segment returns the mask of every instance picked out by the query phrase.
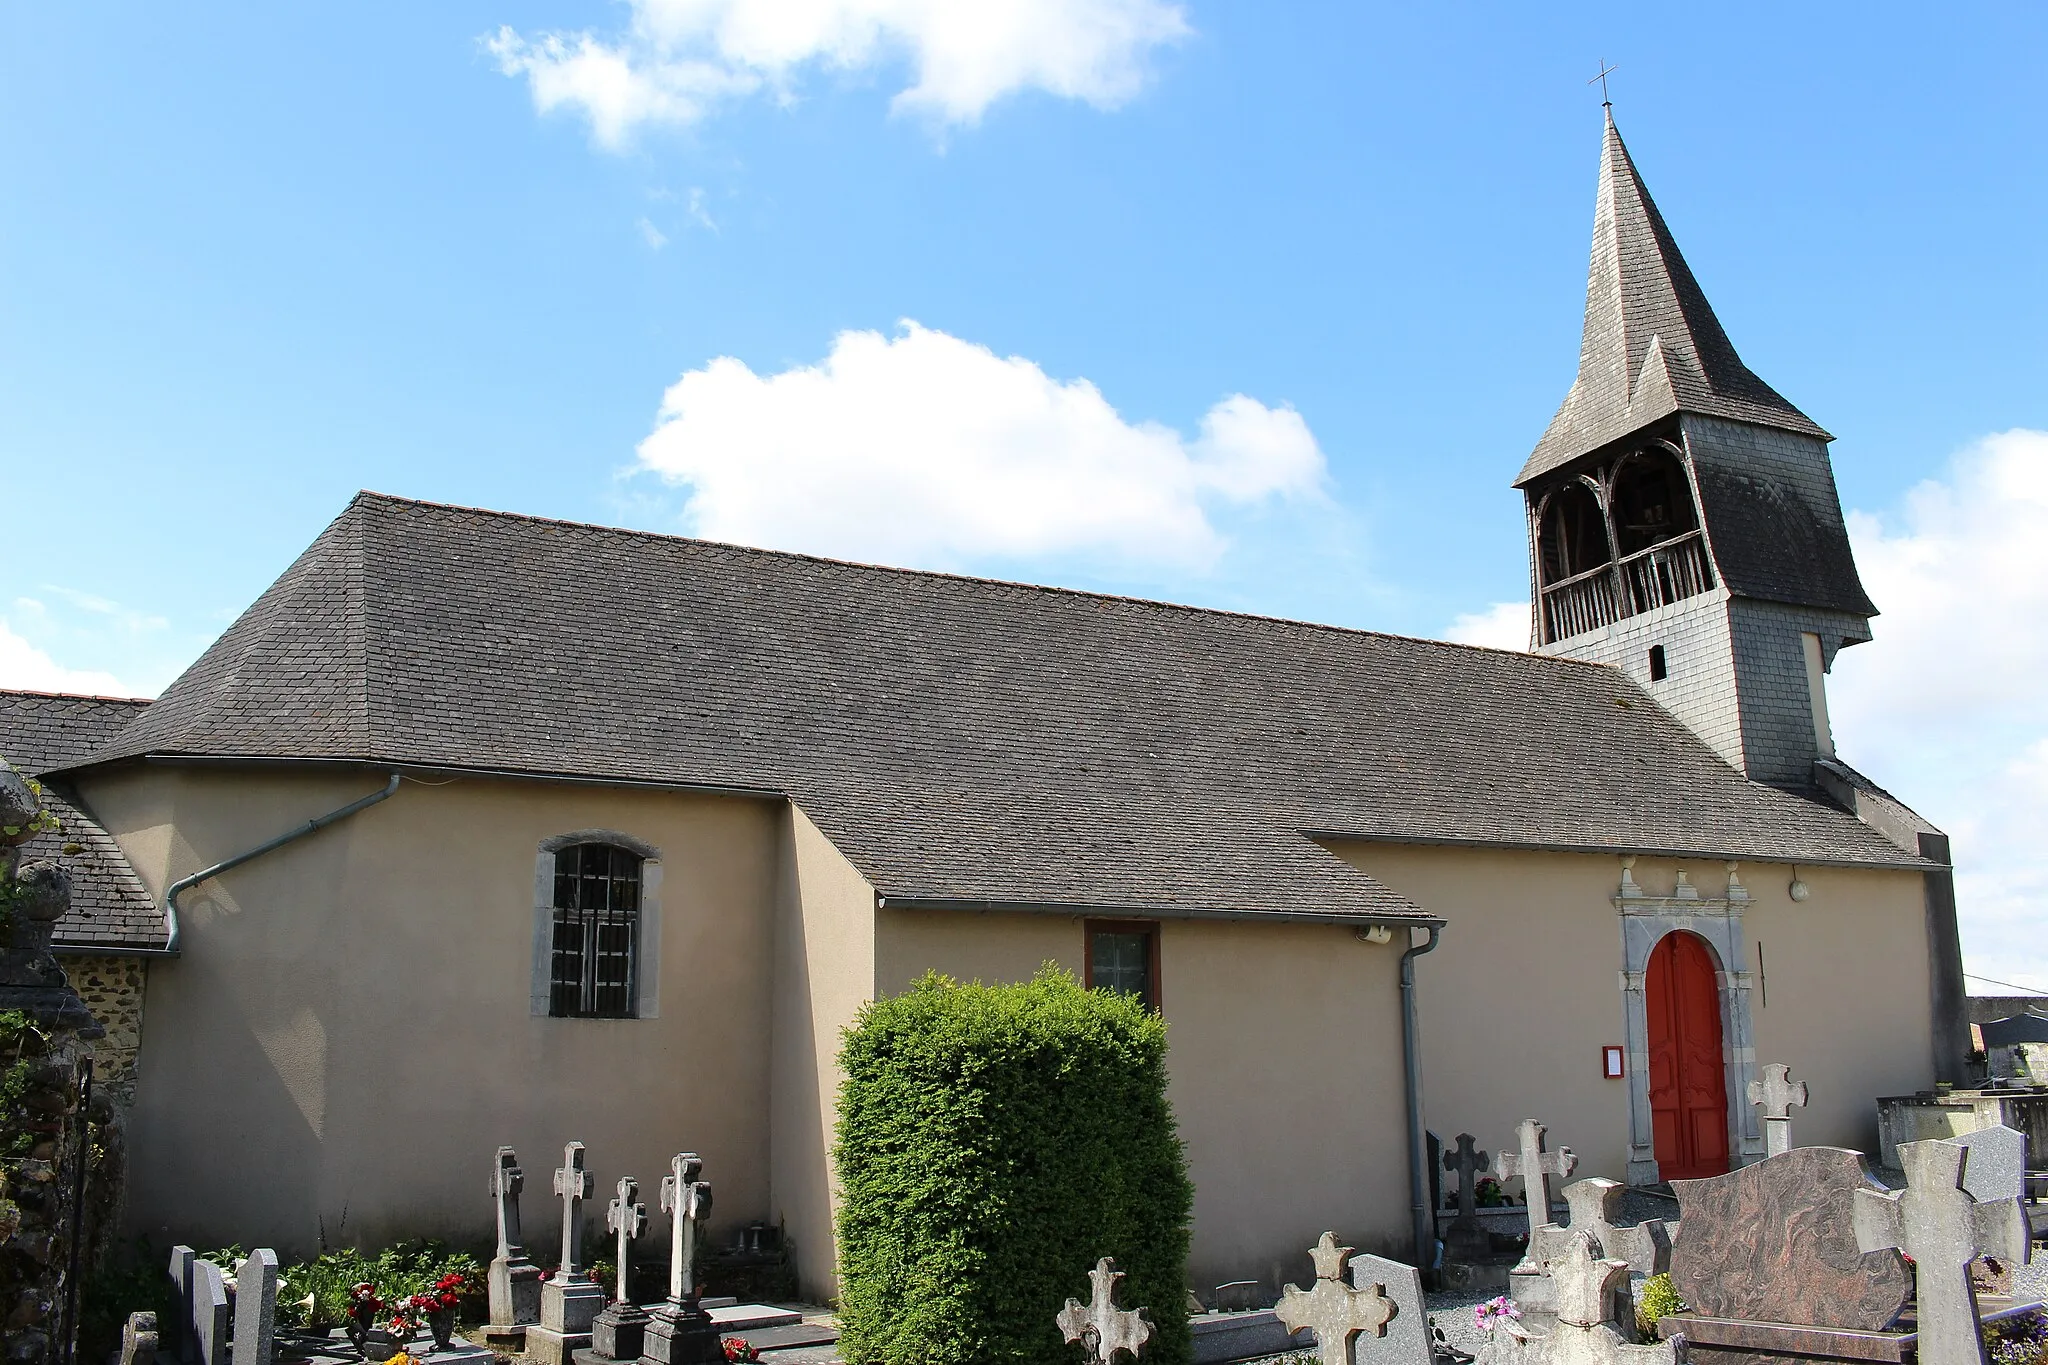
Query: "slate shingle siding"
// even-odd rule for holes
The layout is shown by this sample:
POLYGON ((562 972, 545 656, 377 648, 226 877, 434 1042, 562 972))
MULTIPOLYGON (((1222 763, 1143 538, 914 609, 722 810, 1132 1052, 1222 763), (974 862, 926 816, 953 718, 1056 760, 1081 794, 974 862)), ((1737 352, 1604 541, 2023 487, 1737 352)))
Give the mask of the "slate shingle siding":
POLYGON ((1009 583, 898 570, 362 494, 236 628, 94 762, 155 753, 358 759, 430 766, 713 785, 792 796, 886 896, 1037 904, 1401 915, 1416 909, 1303 834, 1891 864, 1904 861, 1895 847, 1836 807, 1747 782, 1617 671, 1555 659, 1009 583), (281 704, 306 677, 317 678, 320 706, 281 704))
MULTIPOLYGON (((57 924, 53 942, 59 947, 113 949, 161 946, 167 936, 161 914, 114 839, 76 804, 77 794, 62 780, 45 780, 45 803, 63 826, 58 832, 40 835, 23 846, 24 861, 51 860, 64 866, 72 882, 72 907, 57 924), (72 841, 82 846, 78 853, 67 854, 62 850, 72 841)), ((72 765, 107 742, 150 704, 146 701, 0 690, 0 757, 34 776, 72 765)))

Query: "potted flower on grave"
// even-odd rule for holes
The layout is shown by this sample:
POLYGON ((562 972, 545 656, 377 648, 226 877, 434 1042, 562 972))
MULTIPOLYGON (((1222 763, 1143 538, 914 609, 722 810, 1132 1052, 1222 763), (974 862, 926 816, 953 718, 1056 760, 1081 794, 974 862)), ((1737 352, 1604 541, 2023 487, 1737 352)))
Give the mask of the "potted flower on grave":
POLYGON ((1505 1205, 1507 1201, 1500 1182, 1494 1176, 1486 1176, 1479 1179, 1474 1189, 1474 1204, 1479 1207, 1499 1207, 1505 1205))
POLYGON ((368 1358, 367 1345, 378 1315, 385 1306, 377 1293, 375 1285, 369 1282, 359 1282, 350 1289, 346 1316, 347 1320, 345 1328, 350 1341, 360 1356, 368 1358))
POLYGON ((730 1336, 722 1339, 721 1344, 724 1358, 728 1365, 747 1362, 757 1362, 761 1359, 756 1348, 740 1336, 730 1336))
POLYGON ((415 1323, 423 1320, 430 1331, 437 1351, 447 1351, 452 1338, 461 1296, 467 1284, 466 1276, 458 1272, 452 1272, 443 1276, 426 1292, 410 1296, 403 1305, 405 1317, 415 1323))
POLYGON ((1474 1310, 1476 1323, 1481 1330, 1491 1333, 1496 1327, 1512 1321, 1518 1321, 1522 1315, 1518 1307, 1506 1296, 1497 1296, 1477 1305, 1474 1310))

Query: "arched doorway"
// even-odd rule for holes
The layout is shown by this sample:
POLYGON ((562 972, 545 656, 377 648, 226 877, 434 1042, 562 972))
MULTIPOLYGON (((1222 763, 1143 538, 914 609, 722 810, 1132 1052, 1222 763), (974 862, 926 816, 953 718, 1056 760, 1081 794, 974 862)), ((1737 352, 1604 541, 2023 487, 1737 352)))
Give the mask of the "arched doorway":
POLYGON ((1645 982, 1649 1064, 1648 1084, 1656 1162, 1662 1179, 1695 1178, 1726 1173, 1729 1169, 1729 1132, 1720 999, 1715 958, 1707 942, 1692 933, 1676 931, 1664 935, 1650 954, 1645 982))

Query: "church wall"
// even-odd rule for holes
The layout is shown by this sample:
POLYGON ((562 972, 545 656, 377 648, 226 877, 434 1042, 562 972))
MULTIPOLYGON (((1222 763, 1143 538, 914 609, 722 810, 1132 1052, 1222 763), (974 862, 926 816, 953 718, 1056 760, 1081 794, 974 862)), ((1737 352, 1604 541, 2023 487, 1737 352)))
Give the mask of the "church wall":
POLYGON ((772 1057, 775 1078, 771 1117, 771 1173, 772 1219, 781 1221, 794 1247, 802 1293, 820 1303, 837 1294, 834 1231, 836 1192, 829 1156, 843 1071, 838 1062, 841 1031, 873 995, 876 979, 875 890, 793 802, 783 816, 775 908, 775 970, 772 1057))
POLYGON ((1626 673, 1664 708, 1735 767, 1743 764, 1743 731, 1726 591, 1719 589, 1620 620, 1597 631, 1587 632, 1543 649, 1543 653, 1615 666, 1626 673), (1665 651, 1668 674, 1662 681, 1651 680, 1648 650, 1661 644, 1665 651))
MULTIPOLYGON (((1519 1119, 1534 1116, 1549 1125, 1551 1146, 1568 1145, 1581 1157, 1578 1174, 1626 1178, 1629 1127, 1628 1082, 1601 1076, 1601 1047, 1625 1044, 1622 934, 1614 903, 1621 870, 1616 856, 1349 842, 1330 845, 1340 856, 1449 921, 1437 952, 1419 959, 1426 1122, 1448 1142, 1466 1130, 1490 1153, 1509 1141, 1519 1119)), ((1812 1103, 1794 1122, 1798 1142, 1864 1147, 1875 1140, 1875 1097, 1925 1088, 1934 1078, 1922 880, 1917 873, 1801 866, 1811 897, 1801 905, 1788 899, 1789 867, 1746 863, 1740 873, 1755 899, 1741 912, 1749 961, 1733 966, 1751 973, 1751 1024, 1757 1062, 1783 1061, 1812 1086, 1812 1103)), ((1704 898, 1724 896, 1727 878, 1721 862, 1643 858, 1632 872, 1648 896, 1670 896, 1682 865, 1704 898)))
MULTIPOLYGON (((767 1215, 772 902, 779 837, 772 803, 561 784, 464 780, 436 787, 408 781, 387 801, 186 893, 183 957, 153 963, 131 1123, 131 1225, 158 1243, 271 1245, 290 1256, 330 1243, 367 1245, 423 1234, 479 1246, 493 1235, 485 1181, 496 1145, 515 1145, 526 1173, 526 1242, 538 1259, 555 1259, 560 1215, 548 1186, 565 1140, 583 1140, 599 1192, 631 1173, 649 1194, 678 1148, 703 1154, 725 1228, 767 1215), (580 829, 616 829, 661 852, 658 1019, 601 1020, 533 1017, 530 1005, 537 847, 544 838, 580 829)), ((85 796, 151 890, 378 788, 378 773, 139 767, 88 780, 85 796)), ((585 1209, 602 1228, 602 1198, 585 1209)))
MULTIPOLYGON (((1405 1257, 1408 1247, 1405 1116, 1398 993, 1398 946, 1367 945, 1341 927, 1166 920, 1160 927, 1160 997, 1168 1029, 1171 1096, 1197 1188, 1189 1282, 1199 1290, 1237 1279, 1307 1282, 1307 1247, 1328 1227, 1359 1248, 1405 1257)), ((878 919, 878 986, 885 993, 898 992, 933 967, 961 979, 1017 982, 1049 960, 1079 974, 1084 968, 1084 922, 1063 916, 886 910, 878 919)))

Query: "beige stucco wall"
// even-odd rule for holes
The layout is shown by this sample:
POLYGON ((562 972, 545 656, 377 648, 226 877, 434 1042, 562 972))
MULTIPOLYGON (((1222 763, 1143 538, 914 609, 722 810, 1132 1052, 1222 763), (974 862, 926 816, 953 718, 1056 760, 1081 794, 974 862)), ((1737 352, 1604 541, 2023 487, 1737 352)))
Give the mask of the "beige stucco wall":
POLYGON ((776 984, 772 1021, 773 1088, 771 1178, 773 1213, 793 1242, 801 1291, 821 1302, 836 1294, 833 1230, 834 1192, 828 1157, 843 1073, 838 1063, 841 1032, 872 996, 875 978, 874 889, 796 805, 785 806, 775 899, 774 954, 776 984))
MULTIPOLYGON (((1339 927, 1171 921, 1161 924, 1160 969, 1163 1014, 1168 1026, 1171 1097, 1197 1188, 1189 1283, 1200 1290, 1235 1279, 1307 1282, 1308 1247, 1325 1228, 1364 1249, 1404 1255, 1409 1242, 1397 945, 1370 946, 1339 927)), ((883 910, 877 918, 877 980, 883 993, 900 991, 929 969, 988 982, 1025 980, 1046 960, 1083 972, 1084 921, 1062 916, 883 910)))
MULTIPOLYGON (((1601 1046, 1625 1043, 1621 928, 1613 904, 1621 872, 1617 857, 1345 841, 1331 846, 1339 855, 1450 922, 1437 951, 1419 960, 1426 1123, 1448 1141, 1468 1130, 1489 1153, 1510 1142, 1518 1120, 1532 1115, 1547 1122, 1551 1145, 1569 1145, 1581 1158, 1578 1174, 1625 1178, 1628 1131, 1627 1084, 1601 1077, 1601 1046)), ((1764 969, 1751 992, 1752 1033, 1758 1063, 1782 1061, 1811 1086, 1811 1104, 1794 1119, 1797 1142, 1870 1148, 1875 1141, 1875 1097, 1928 1087, 1934 1075, 1922 880, 1918 874, 1802 866, 1811 894, 1804 904, 1789 900, 1790 868, 1758 864, 1740 871, 1754 898, 1742 916, 1750 961, 1737 965, 1756 974, 1762 945, 1764 969)), ((1650 895, 1670 895, 1683 865, 1703 896, 1721 896, 1728 885, 1722 863, 1639 859, 1632 874, 1650 895)))
MULTIPOLYGON (((492 1235, 486 1179, 497 1144, 514 1144, 525 1169, 527 1245, 552 1259, 561 1216, 548 1188, 565 1140, 583 1140, 599 1191, 633 1173, 648 1197, 678 1148, 702 1153, 725 1227, 769 1214, 768 1093, 773 912, 782 819, 778 803, 557 784, 464 780, 437 787, 406 781, 391 800, 199 887, 184 897, 184 956, 153 964, 131 1131, 131 1224, 163 1244, 269 1244, 287 1253, 313 1250, 319 1238, 363 1244, 425 1233, 478 1243, 492 1235), (615 829, 655 846, 662 858, 658 1020, 535 1019, 530 1013, 536 851, 543 838, 583 829, 615 829)), ((152 889, 381 786, 376 774, 306 776, 304 771, 141 767, 87 781, 84 796, 152 889)), ((601 1229, 603 1193, 587 1209, 601 1229)))

